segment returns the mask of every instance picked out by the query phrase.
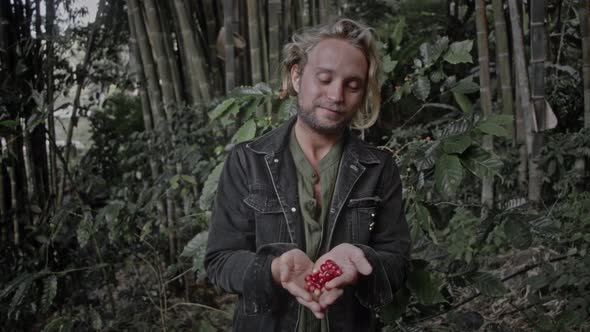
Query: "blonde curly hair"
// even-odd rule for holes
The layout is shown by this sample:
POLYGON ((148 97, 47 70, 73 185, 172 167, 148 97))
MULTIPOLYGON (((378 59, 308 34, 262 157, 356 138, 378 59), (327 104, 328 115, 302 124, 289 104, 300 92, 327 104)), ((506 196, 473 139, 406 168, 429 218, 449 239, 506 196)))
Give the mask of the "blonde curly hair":
POLYGON ((283 59, 281 65, 282 91, 291 96, 297 95, 291 80, 291 68, 297 64, 301 72, 307 62, 307 57, 312 48, 325 39, 338 39, 346 41, 363 52, 369 65, 366 92, 364 96, 364 106, 359 109, 352 121, 351 126, 356 129, 366 129, 375 123, 379 115, 381 98, 380 93, 379 75, 380 71, 380 62, 376 45, 377 38, 374 29, 350 19, 339 19, 334 22, 314 27, 294 35, 291 42, 285 45, 283 49, 283 59))

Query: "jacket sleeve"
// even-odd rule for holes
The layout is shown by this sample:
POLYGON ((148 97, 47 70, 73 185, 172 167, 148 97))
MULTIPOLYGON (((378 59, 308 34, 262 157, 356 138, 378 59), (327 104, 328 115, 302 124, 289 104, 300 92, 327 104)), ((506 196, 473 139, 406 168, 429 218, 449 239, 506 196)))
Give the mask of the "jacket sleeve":
POLYGON ((253 314, 269 312, 273 306, 272 301, 280 297, 279 292, 285 291, 273 282, 271 270, 271 263, 273 258, 292 248, 289 244, 278 244, 263 246, 257 249, 255 235, 255 220, 253 211, 243 201, 249 192, 242 145, 238 145, 229 153, 220 176, 217 192, 210 223, 208 240, 204 263, 209 280, 215 285, 227 292, 239 294, 243 297, 245 314, 253 314))
POLYGON ((382 182, 380 193, 382 200, 376 215, 375 225, 371 237, 370 245, 354 244, 364 251, 365 256, 373 268, 373 272, 368 276, 360 278, 356 286, 356 295, 363 306, 373 309, 392 302, 395 294, 403 285, 407 276, 411 243, 409 229, 404 214, 402 200, 402 186, 399 172, 392 157, 388 157, 381 176, 382 182))

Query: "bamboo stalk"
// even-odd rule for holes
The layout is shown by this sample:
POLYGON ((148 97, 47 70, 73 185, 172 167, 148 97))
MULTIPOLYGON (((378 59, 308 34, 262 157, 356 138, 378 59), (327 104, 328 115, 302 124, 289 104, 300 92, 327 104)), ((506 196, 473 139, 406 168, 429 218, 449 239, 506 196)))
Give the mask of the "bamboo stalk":
MULTIPOLYGON (((503 115, 515 115, 512 85, 512 81, 510 63, 510 56, 508 44, 508 40, 504 15, 503 0, 492 0, 492 3, 494 15, 494 21, 496 40, 496 55, 498 66, 502 111, 503 115)), ((514 125, 510 125, 510 129, 514 142, 516 142, 516 129, 514 125)))
POLYGON ((248 29, 249 46, 251 66, 251 73, 252 83, 254 84, 258 83, 262 81, 261 59, 260 48, 260 29, 257 18, 259 14, 258 11, 258 4, 257 0, 247 0, 248 22, 248 29))
MULTIPOLYGON (((148 148, 152 149, 153 143, 153 138, 154 127, 150 103, 145 83, 146 79, 142 62, 141 52, 137 38, 137 33, 136 29, 137 25, 135 21, 136 17, 133 13, 131 6, 135 0, 130 0, 129 3, 130 7, 128 11, 128 15, 130 34, 130 43, 131 49, 134 55, 135 63, 135 71, 139 85, 140 95, 142 106, 142 112, 145 130, 151 134, 147 142, 148 148)), ((166 225, 166 211, 164 203, 162 199, 154 195, 160 225, 166 225)), ((150 154, 149 162, 152 178, 155 182, 159 176, 159 170, 158 165, 152 154, 150 154)))
POLYGON ((234 47, 233 26, 232 22, 233 8, 233 0, 224 0, 223 4, 225 40, 224 46, 225 58, 225 88, 226 94, 230 92, 235 86, 235 58, 234 47))
MULTIPOLYGON (((5 187, 7 183, 4 161, 3 154, 4 156, 4 139, 0 136, 0 226, 4 226, 5 221, 7 224, 9 219, 8 212, 9 214, 8 207, 6 203, 8 195, 5 191, 5 187)), ((0 227, 0 240, 4 243, 9 241, 7 228, 3 227, 0 227)))
POLYGON ((544 19, 545 15, 545 0, 538 0, 530 2, 530 42, 531 70, 532 75, 531 90, 531 97, 536 118, 536 130, 532 133, 533 137, 533 141, 532 150, 529 154, 529 199, 533 202, 537 203, 541 201, 541 195, 543 178, 542 169, 540 165, 541 150, 543 145, 543 135, 541 132, 547 129, 546 116, 545 85, 545 56, 546 40, 544 19))
POLYGON ((528 76, 526 70, 523 37, 516 0, 508 0, 510 14, 514 54, 517 78, 519 85, 520 101, 523 114, 523 121, 526 133, 526 147, 529 173, 528 194, 528 199, 536 204, 540 199, 540 190, 539 184, 534 182, 536 178, 534 169, 538 168, 538 162, 534 157, 533 151, 539 148, 534 133, 536 130, 536 122, 535 113, 530 101, 531 101, 528 76))
MULTIPOLYGON (((492 108, 490 82, 489 59, 488 34, 487 29, 486 9, 484 0, 475 0, 476 23, 480 82, 480 100, 482 111, 485 116, 490 116, 492 113, 492 108)), ((494 194, 493 190, 494 184, 493 176, 484 176, 482 179, 482 189, 481 200, 482 204, 485 208, 482 211, 482 218, 486 218, 489 210, 493 209, 494 194)), ((493 152, 493 137, 490 135, 484 135, 482 147, 489 152, 493 152)))
POLYGON ((143 10, 148 36, 150 41, 152 54, 156 67, 158 75, 158 80, 162 93, 163 106, 168 120, 172 120, 172 111, 171 106, 181 101, 176 99, 172 77, 171 69, 168 60, 168 52, 164 51, 166 47, 165 38, 162 31, 161 18, 156 7, 154 0, 142 0, 144 11, 143 10))
POLYGON ((202 56, 203 52, 203 48, 199 47, 197 38, 192 26, 190 17, 183 0, 174 0, 173 4, 175 16, 178 22, 180 30, 180 35, 183 47, 180 51, 185 52, 185 57, 189 71, 189 77, 192 81, 191 85, 193 90, 192 95, 192 99, 208 103, 211 98, 209 83, 209 75, 206 74, 204 57, 202 56))
POLYGON ((170 9, 166 3, 160 2, 156 2, 157 7, 160 14, 160 21, 162 28, 164 43, 164 49, 170 70, 171 74, 172 84, 174 91, 176 103, 182 103, 186 102, 184 90, 184 87, 179 69, 180 68, 177 60, 178 56, 174 49, 174 44, 175 42, 173 38, 172 30, 169 25, 172 17, 170 9))
POLYGON ((279 20, 281 8, 281 4, 280 0, 269 0, 268 12, 269 24, 269 70, 270 74, 269 83, 276 88, 279 83, 279 64, 280 42, 280 33, 279 20))
MULTIPOLYGON (((46 36, 47 34, 46 47, 47 56, 46 89, 47 118, 48 130, 54 138, 55 136, 54 105, 54 72, 55 60, 54 47, 55 31, 54 27, 55 15, 55 5, 54 0, 46 0, 46 36)), ((49 144, 49 188, 48 193, 50 202, 54 206, 56 206, 56 200, 58 193, 58 174, 56 152, 53 146, 49 144)))
POLYGON ((580 1, 580 24, 582 40, 583 66, 583 76, 584 98, 584 128, 590 128, 590 5, 589 1, 585 0, 586 1, 580 1))
POLYGON ((318 6, 319 14, 319 23, 323 23, 327 22, 330 14, 330 0, 318 0, 319 2, 318 6))

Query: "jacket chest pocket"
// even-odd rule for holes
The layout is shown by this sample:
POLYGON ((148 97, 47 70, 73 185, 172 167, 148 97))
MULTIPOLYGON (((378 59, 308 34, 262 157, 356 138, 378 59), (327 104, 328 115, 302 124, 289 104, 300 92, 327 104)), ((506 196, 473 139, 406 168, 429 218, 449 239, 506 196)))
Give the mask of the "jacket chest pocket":
POLYGON ((286 236, 285 225, 286 225, 280 203, 274 192, 270 189, 258 187, 250 190, 250 194, 242 201, 254 210, 255 220, 256 248, 266 244, 280 242, 285 242, 283 238, 286 236))
POLYGON ((349 232, 352 242, 358 244, 369 244, 372 231, 376 227, 375 223, 377 219, 377 212, 379 204, 381 200, 379 196, 374 196, 370 197, 366 197, 362 198, 350 199, 347 206, 349 219, 348 221, 349 228, 349 232))

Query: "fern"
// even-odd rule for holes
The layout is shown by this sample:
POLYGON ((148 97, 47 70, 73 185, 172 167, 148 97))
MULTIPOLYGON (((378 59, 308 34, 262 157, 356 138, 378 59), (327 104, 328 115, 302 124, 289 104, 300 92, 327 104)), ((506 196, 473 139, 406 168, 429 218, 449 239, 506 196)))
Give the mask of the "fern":
POLYGON ((57 293, 57 279, 55 275, 50 275, 43 280, 43 291, 41 299, 41 311, 43 312, 47 311, 53 302, 57 293))

